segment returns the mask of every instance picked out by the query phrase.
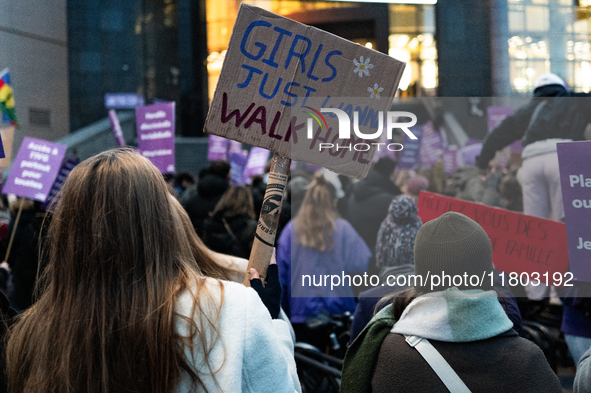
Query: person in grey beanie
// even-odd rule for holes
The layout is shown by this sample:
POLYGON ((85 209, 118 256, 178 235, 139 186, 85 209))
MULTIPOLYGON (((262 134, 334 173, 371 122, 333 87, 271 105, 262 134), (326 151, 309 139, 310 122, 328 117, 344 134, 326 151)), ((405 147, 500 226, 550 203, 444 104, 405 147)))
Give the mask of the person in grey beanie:
POLYGON ((414 248, 415 276, 422 276, 411 289, 386 299, 392 303, 379 312, 348 349, 343 366, 341 393, 424 392, 513 392, 518 393, 561 392, 560 382, 550 367, 542 352, 535 344, 518 336, 491 287, 489 274, 493 271, 491 243, 486 233, 478 223, 459 213, 449 212, 424 224, 417 233, 414 248), (472 276, 485 279, 471 280, 472 276))

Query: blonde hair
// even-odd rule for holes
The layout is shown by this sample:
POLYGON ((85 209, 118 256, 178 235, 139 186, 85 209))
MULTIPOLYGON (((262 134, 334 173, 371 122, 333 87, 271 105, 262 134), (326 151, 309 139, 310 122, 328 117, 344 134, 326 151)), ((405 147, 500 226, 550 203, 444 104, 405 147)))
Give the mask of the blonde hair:
POLYGON ((335 206, 336 198, 336 189, 322 174, 317 173, 308 188, 297 216, 294 220, 295 233, 298 241, 304 246, 321 252, 334 250, 333 234, 335 227, 335 221, 338 216, 335 206))

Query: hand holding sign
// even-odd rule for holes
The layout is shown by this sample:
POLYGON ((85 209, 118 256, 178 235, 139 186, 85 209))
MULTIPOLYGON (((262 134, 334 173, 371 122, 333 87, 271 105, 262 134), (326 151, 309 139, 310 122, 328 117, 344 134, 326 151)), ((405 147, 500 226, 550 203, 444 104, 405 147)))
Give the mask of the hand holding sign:
MULTIPOLYGON (((215 93, 205 125, 205 132, 270 150, 275 152, 256 236, 249 263, 249 268, 254 266, 264 279, 271 255, 291 159, 319 165, 346 175, 363 178, 368 172, 376 147, 365 143, 361 150, 353 149, 354 143, 370 139, 378 139, 379 135, 366 138, 368 129, 377 128, 380 134, 392 124, 383 113, 389 110, 405 65, 391 57, 314 28, 299 23, 242 2, 215 93), (347 132, 350 123, 343 119, 348 116, 353 123, 353 133, 347 132), (323 146, 332 145, 330 149, 321 150, 323 146)), ((248 276, 243 283, 249 286, 248 276)))

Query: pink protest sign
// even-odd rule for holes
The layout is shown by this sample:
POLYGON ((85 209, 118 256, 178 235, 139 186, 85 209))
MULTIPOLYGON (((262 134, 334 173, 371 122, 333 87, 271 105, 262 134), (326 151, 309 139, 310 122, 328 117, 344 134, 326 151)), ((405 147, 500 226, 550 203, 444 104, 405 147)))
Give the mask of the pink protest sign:
POLYGON ((208 149, 208 161, 223 160, 227 160, 227 151, 228 139, 214 135, 209 135, 208 144, 209 142, 208 149))
POLYGON ((3 194, 14 194, 18 196, 36 200, 41 202, 45 202, 52 187, 62 163, 67 148, 63 145, 43 140, 26 137, 23 141, 12 167, 10 174, 3 189, 3 194))
POLYGON ((150 160, 163 174, 175 172, 175 149, 174 142, 175 106, 174 102, 150 105, 136 108, 136 121, 138 137, 138 147, 142 155, 150 160))

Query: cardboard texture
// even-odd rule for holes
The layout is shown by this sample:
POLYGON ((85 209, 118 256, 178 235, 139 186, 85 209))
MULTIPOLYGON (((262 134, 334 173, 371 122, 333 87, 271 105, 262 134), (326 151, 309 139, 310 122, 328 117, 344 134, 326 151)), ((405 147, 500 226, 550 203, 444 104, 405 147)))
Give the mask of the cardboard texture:
POLYGON ((580 141, 582 142, 559 143, 557 149, 566 226, 568 246, 568 253, 570 261, 570 269, 576 280, 591 282, 591 232, 588 227, 591 220, 591 141, 580 141))
POLYGON ((490 238, 493 252, 493 263, 496 269, 508 273, 512 272, 529 274, 531 278, 533 273, 538 273, 538 279, 543 280, 542 275, 548 273, 549 283, 559 283, 552 275, 559 272, 563 277, 569 266, 565 224, 509 211, 504 209, 497 208, 422 191, 419 196, 418 205, 418 214, 424 223, 436 218, 449 211, 462 213, 480 224, 490 238))
MULTIPOLYGON (((353 123, 353 110, 360 111, 359 130, 368 135, 367 128, 375 130, 378 126, 377 113, 383 110, 385 119, 398 86, 405 64, 393 58, 320 30, 288 19, 242 2, 205 126, 206 132, 270 150, 292 159, 319 165, 340 173, 361 178, 367 174, 376 146, 364 152, 345 150, 319 151, 319 144, 326 140, 333 141, 339 131, 336 115, 325 113, 324 122, 314 121, 314 138, 309 138, 307 120, 314 118, 310 114, 325 108, 340 108, 349 114, 353 123)), ((340 145, 353 142, 354 138, 335 141, 340 145)), ((358 138, 355 142, 372 142, 358 138)))

